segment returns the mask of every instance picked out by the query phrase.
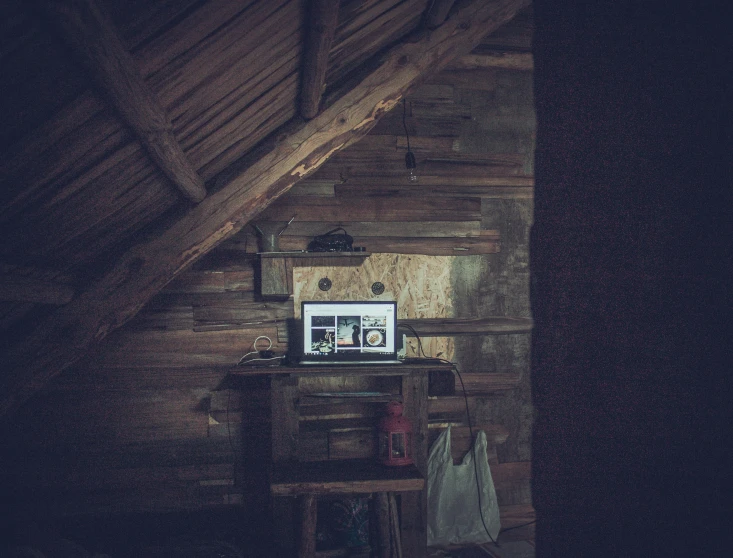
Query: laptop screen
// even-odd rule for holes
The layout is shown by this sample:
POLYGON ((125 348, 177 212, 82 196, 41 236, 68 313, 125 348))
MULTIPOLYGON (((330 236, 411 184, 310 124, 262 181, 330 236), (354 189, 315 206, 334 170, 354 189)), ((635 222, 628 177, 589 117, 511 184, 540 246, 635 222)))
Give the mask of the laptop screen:
POLYGON ((301 310, 303 345, 303 359, 310 361, 331 362, 370 361, 396 360, 396 302, 392 301, 343 302, 321 301, 303 301, 301 310))

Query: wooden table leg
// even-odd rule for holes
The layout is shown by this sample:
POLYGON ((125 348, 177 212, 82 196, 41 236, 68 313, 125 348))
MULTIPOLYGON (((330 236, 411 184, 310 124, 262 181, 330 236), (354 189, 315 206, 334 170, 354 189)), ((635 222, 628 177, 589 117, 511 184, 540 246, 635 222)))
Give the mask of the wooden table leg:
POLYGON ((299 558, 311 558, 315 556, 316 536, 317 510, 317 499, 315 495, 311 494, 307 494, 299 497, 300 527, 298 553, 299 558))
MULTIPOLYGON (((416 467, 425 478, 427 478, 428 432, 428 411, 427 406, 428 382, 427 373, 415 373, 408 376, 403 376, 402 383, 402 391, 404 414, 412 422, 413 430, 413 455, 416 467)), ((427 555, 427 486, 420 492, 405 492, 400 495, 402 515, 401 520, 401 541, 404 548, 404 555, 410 557, 427 555)))
POLYGON ((375 513, 377 522, 376 526, 378 549, 377 554, 379 558, 390 558, 391 550, 390 523, 388 492, 376 492, 374 499, 375 513))

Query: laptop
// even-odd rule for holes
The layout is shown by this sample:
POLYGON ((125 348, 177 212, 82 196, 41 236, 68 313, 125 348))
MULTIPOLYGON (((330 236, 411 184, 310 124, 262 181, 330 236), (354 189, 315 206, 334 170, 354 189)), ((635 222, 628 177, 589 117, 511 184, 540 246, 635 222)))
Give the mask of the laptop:
POLYGON ((401 364, 397 357, 397 310, 395 301, 303 301, 301 307, 300 348, 300 365, 328 365, 401 364))

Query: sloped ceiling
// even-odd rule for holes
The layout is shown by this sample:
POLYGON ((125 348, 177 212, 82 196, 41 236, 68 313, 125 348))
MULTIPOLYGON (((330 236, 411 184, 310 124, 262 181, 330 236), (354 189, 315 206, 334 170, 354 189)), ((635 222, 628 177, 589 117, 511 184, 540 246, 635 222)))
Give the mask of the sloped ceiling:
MULTIPOLYGON (((309 22, 309 4, 304 0, 89 0, 28 2, 13 0, 0 6, 0 99, 0 146, 0 300, 0 328, 4 335, 1 415, 18 406, 49 379, 76 360, 91 345, 130 319, 145 302, 186 266, 242 227, 279 195, 345 145, 364 135, 384 112, 394 106, 411 85, 473 47, 528 3, 524 0, 446 2, 438 0, 346 0, 330 2, 338 8, 338 21, 328 53, 321 113, 308 123, 297 115, 307 39, 316 26, 309 22), (69 11, 82 23, 95 10, 108 22, 144 89, 170 125, 165 133, 206 190, 204 200, 197 205, 181 193, 148 148, 161 130, 137 130, 86 62, 58 16, 69 11), (426 30, 425 18, 452 5, 451 16, 436 30, 426 30)), ((100 47, 94 43, 91 56, 99 55, 100 47)))

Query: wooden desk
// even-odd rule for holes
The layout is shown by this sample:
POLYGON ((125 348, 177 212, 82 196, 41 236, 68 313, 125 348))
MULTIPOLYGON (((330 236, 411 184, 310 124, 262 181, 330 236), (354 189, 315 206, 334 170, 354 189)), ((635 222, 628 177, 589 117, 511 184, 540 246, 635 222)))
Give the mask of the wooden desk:
MULTIPOLYGON (((425 556, 427 541, 427 496, 424 481, 427 475, 428 437, 428 372, 453 370, 451 365, 434 363, 383 366, 348 366, 239 368, 232 374, 243 375, 268 374, 271 378, 272 458, 273 463, 271 493, 275 496, 296 496, 324 494, 336 489, 345 493, 382 493, 401 492, 401 541, 405 556, 425 556), (373 463, 371 469, 358 459, 335 462, 301 463, 297 460, 300 423, 300 378, 314 376, 399 376, 403 413, 413 425, 413 456, 416 464, 401 471, 397 469, 390 473, 384 470, 389 468, 373 463)), ((291 518, 293 514, 292 501, 283 497, 275 497, 273 503, 274 525, 276 529, 276 538, 281 541, 295 540, 291 518)), ((300 499, 301 515, 313 512, 315 497, 300 499), (311 507, 304 510, 304 504, 311 507)), ((333 401, 340 400, 335 395, 333 401)))

